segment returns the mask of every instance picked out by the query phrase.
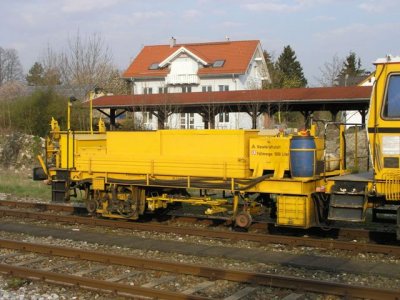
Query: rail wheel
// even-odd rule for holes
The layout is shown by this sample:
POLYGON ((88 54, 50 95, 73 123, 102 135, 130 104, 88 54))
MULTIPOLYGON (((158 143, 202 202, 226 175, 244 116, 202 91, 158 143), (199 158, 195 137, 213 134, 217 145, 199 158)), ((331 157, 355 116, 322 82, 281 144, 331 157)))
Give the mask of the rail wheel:
POLYGON ((245 228, 249 228, 252 222, 252 218, 250 214, 251 213, 245 212, 247 211, 243 211, 239 213, 238 213, 235 219, 235 224, 240 227, 245 228))
POLYGON ((97 201, 93 199, 91 199, 86 202, 86 208, 89 213, 95 213, 98 207, 97 201))

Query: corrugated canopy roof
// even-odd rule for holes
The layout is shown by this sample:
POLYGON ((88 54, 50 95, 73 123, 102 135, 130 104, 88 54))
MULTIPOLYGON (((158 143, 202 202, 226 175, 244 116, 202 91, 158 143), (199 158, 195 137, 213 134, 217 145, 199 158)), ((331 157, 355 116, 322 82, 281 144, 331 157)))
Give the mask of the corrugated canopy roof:
POLYGON ((327 104, 339 105, 337 110, 345 110, 344 106, 351 104, 355 104, 356 108, 358 103, 364 107, 369 101, 372 89, 370 86, 363 87, 355 86, 349 87, 308 88, 277 89, 265 90, 252 90, 217 92, 176 93, 137 95, 117 95, 100 97, 93 100, 93 108, 117 108, 141 106, 142 107, 153 107, 169 105, 184 106, 197 106, 215 104, 233 105, 244 104, 264 103, 277 104, 294 104, 298 105, 305 104, 311 104, 322 107, 327 104))

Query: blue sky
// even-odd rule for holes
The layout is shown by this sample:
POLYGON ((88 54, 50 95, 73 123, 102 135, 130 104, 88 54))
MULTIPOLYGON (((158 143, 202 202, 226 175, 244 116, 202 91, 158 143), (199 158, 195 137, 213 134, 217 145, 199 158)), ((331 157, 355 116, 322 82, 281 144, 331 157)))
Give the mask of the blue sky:
POLYGON ((290 45, 296 53, 311 86, 316 84, 315 78, 320 75, 319 69, 335 55, 344 58, 353 50, 360 58, 365 69, 373 70, 372 62, 377 58, 389 54, 400 55, 400 2, 395 0, 265 0, 180 0, 15 0, 11 1, 0 0, 0 47, 17 49, 25 73, 42 56, 48 45, 55 50, 62 50, 66 45, 69 37, 76 36, 78 29, 82 36, 98 33, 103 37, 112 52, 114 61, 117 67, 122 70, 126 68, 144 45, 159 44, 168 44, 171 36, 175 37, 178 43, 195 42, 222 41, 227 36, 232 40, 257 39, 261 41, 263 48, 278 57, 285 45, 290 45))

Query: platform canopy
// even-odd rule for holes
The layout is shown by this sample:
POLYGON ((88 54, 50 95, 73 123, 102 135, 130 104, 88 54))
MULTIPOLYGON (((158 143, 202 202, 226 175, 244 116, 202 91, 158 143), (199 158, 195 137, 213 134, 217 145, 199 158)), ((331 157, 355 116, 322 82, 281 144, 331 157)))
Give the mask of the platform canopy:
POLYGON ((212 123, 215 116, 222 112, 247 112, 256 124, 255 119, 261 114, 265 113, 272 115, 278 111, 301 111, 305 117, 316 111, 329 111, 334 115, 341 111, 356 110, 360 112, 365 124, 365 116, 368 109, 372 87, 350 86, 352 87, 297 88, 285 89, 251 90, 212 92, 175 93, 128 95, 109 95, 93 99, 93 108, 110 117, 110 124, 115 124, 115 117, 127 111, 152 112, 159 120, 159 128, 171 113, 198 113, 203 116, 205 123, 212 123))

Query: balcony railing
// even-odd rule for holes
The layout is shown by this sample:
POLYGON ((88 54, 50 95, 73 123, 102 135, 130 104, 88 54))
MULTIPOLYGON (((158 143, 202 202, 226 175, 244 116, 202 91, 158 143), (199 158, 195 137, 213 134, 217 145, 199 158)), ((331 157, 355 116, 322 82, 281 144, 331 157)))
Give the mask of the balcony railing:
POLYGON ((170 85, 187 84, 198 84, 201 82, 200 81, 199 77, 195 74, 178 74, 180 75, 172 74, 168 74, 165 80, 167 82, 165 83, 170 85))

